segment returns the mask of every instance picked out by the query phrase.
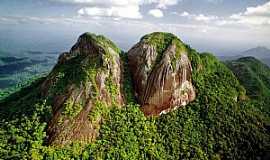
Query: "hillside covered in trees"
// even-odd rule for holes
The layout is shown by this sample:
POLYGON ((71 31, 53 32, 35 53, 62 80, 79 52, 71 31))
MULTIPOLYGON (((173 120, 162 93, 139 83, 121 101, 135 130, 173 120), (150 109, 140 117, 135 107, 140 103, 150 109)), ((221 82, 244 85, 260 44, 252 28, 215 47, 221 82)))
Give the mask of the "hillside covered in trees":
POLYGON ((82 34, 71 50, 60 55, 58 62, 48 75, 37 79, 13 93, 8 95, 0 101, 0 159, 172 159, 201 159, 205 160, 234 159, 268 159, 270 147, 269 110, 269 101, 264 100, 270 97, 269 68, 253 58, 245 58, 232 62, 222 63, 210 53, 199 53, 188 45, 184 44, 179 38, 170 33, 155 32, 145 36, 127 52, 123 52, 111 41, 103 36, 89 33, 82 34))

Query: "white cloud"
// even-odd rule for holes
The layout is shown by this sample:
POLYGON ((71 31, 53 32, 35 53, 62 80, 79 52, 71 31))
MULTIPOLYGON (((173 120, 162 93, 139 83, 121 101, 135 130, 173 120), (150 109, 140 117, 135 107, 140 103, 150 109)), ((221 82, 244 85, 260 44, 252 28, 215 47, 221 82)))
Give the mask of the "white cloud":
MULTIPOLYGON (((140 11, 140 7, 143 5, 147 5, 152 4, 156 5, 156 9, 168 9, 166 8, 169 6, 177 5, 180 0, 49 0, 51 1, 64 3, 68 3, 76 5, 76 4, 81 5, 85 5, 83 8, 79 9, 78 14, 81 16, 90 16, 101 17, 105 17, 122 18, 139 19, 143 17, 140 11)), ((159 11, 155 10, 154 13, 156 15, 150 14, 156 17, 162 17, 163 15, 162 11, 160 10, 159 11)))
POLYGON ((134 19, 138 19, 142 18, 142 14, 140 12, 140 7, 144 2, 144 0, 50 0, 52 1, 64 3, 68 3, 81 6, 81 5, 85 5, 83 7, 77 11, 78 15, 83 16, 92 16, 96 18, 105 17, 111 17, 115 19, 126 18, 134 19))
POLYGON ((219 18, 216 16, 212 16, 214 15, 207 16, 203 14, 198 14, 200 15, 195 15, 194 18, 195 20, 200 21, 208 22, 211 21, 216 20, 219 18))
POLYGON ((211 15, 197 14, 199 15, 193 14, 191 14, 185 11, 181 13, 180 14, 176 12, 172 13, 178 15, 182 17, 185 17, 189 19, 197 21, 208 22, 216 20, 220 19, 219 18, 219 17, 211 15))
MULTIPOLYGON (((183 17, 188 17, 190 14, 189 13, 185 11, 186 12, 183 12, 179 15, 183 17)), ((177 14, 177 13, 176 12, 176 14, 177 14)))
POLYGON ((270 24, 270 2, 267 2, 267 3, 253 7, 247 7, 245 11, 243 12, 232 14, 231 16, 223 17, 219 17, 214 15, 210 15, 198 14, 199 15, 189 13, 185 11, 185 12, 180 13, 174 12, 173 14, 183 17, 185 17, 191 20, 206 23, 210 25, 214 25, 221 26, 228 25, 236 27, 241 27, 239 26, 246 27, 262 27, 269 26, 270 24))
POLYGON ((221 27, 217 26, 212 23, 181 23, 179 20, 174 23, 157 23, 141 20, 131 20, 127 19, 119 21, 115 21, 112 19, 94 19, 94 17, 44 17, 26 17, 22 16, 18 17, 6 16, 0 16, 0 21, 1 27, 29 27, 29 24, 34 24, 35 27, 40 28, 44 27, 47 29, 58 30, 59 28, 61 32, 70 32, 70 34, 75 34, 74 29, 77 35, 74 35, 75 38, 81 32, 89 31, 100 34, 104 34, 115 38, 116 42, 125 47, 124 49, 128 49, 143 35, 147 33, 158 31, 171 32, 176 34, 183 40, 190 44, 197 49, 199 48, 203 50, 211 48, 217 48, 224 47, 225 49, 243 46, 245 47, 249 44, 257 44, 270 46, 269 37, 270 35, 268 27, 263 27, 259 29, 250 27, 243 27, 241 24, 240 28, 228 26, 221 27), (3 24, 9 24, 7 25, 1 25, 3 24), (43 25, 48 24, 50 25, 43 25))
POLYGON ((107 17, 122 18, 139 19, 143 17, 139 11, 139 7, 138 6, 134 6, 130 5, 131 6, 113 6, 108 8, 94 7, 86 7, 79 10, 78 13, 81 16, 86 16, 103 17, 107 17))
POLYGON ((231 15, 230 18, 231 21, 236 21, 234 22, 248 25, 270 25, 270 2, 265 3, 265 4, 254 7, 250 7, 246 8, 246 11, 231 15))
POLYGON ((168 5, 169 6, 172 6, 178 4, 178 1, 180 0, 159 0, 155 3, 157 3, 157 8, 166 9, 168 5))
POLYGON ((152 9, 150 10, 149 10, 148 14, 149 14, 157 18, 160 18, 164 16, 163 12, 159 9, 152 9))
POLYGON ((151 4, 157 4, 157 8, 161 8, 164 9, 168 6, 176 5, 180 0, 49 0, 52 1, 65 3, 82 4, 97 5, 110 6, 115 5, 119 5, 123 6, 132 4, 136 5, 151 4))
POLYGON ((265 3, 264 5, 260 5, 256 7, 248 7, 245 12, 244 15, 251 16, 265 16, 270 17, 270 2, 265 3))

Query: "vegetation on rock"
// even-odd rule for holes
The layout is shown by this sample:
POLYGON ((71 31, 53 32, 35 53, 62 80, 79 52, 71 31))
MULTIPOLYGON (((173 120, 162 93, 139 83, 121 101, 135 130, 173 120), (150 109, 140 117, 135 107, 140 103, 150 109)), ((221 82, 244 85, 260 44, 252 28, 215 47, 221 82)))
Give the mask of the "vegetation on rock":
POLYGON ((170 33, 155 32, 145 36, 127 52, 129 68, 134 81, 135 95, 145 115, 157 115, 165 113, 187 104, 195 99, 195 91, 191 80, 192 68, 191 63, 188 57, 187 47, 177 37, 170 33))
MULTIPOLYGON (((256 89, 262 82, 266 87, 268 70, 261 66, 264 70, 257 71, 260 64, 244 60, 233 62, 248 68, 248 70, 257 78, 247 79, 230 70, 226 65, 220 62, 210 53, 199 53, 185 44, 186 51, 192 66, 192 82, 196 89, 196 99, 184 107, 158 117, 145 117, 136 101, 133 88, 134 86, 128 66, 128 59, 125 53, 120 54, 122 62, 122 91, 125 98, 124 106, 115 102, 108 111, 104 99, 94 100, 94 109, 87 116, 89 121, 98 119, 102 113, 103 119, 98 126, 99 134, 95 141, 89 142, 75 140, 63 146, 48 145, 46 140, 48 135, 47 131, 48 123, 52 118, 54 110, 52 101, 53 95, 65 95, 69 85, 76 86, 80 89, 91 88, 88 93, 97 98, 100 94, 96 78, 100 70, 96 67, 102 64, 100 59, 90 58, 86 60, 84 56, 80 55, 66 63, 57 65, 47 78, 40 78, 28 86, 0 101, 0 158, 5 159, 174 159, 209 159, 213 160, 224 159, 255 159, 262 158, 266 155, 270 148, 269 120, 269 116, 265 110, 260 110, 261 104, 261 99, 254 97, 249 86, 256 89), (40 86, 50 78, 54 80, 48 94, 41 93, 40 86), (245 82, 253 79, 261 83, 245 82), (245 87, 250 98, 245 98, 245 87)), ((70 97, 65 103, 63 113, 72 117, 78 114, 79 110, 85 110, 84 101, 76 101, 70 97)), ((112 99, 116 100, 119 91, 112 80, 112 74, 110 71, 106 80, 105 87, 109 92, 112 99)), ((270 97, 264 86, 258 91, 261 97, 270 97)), ((96 39, 97 43, 109 45, 110 42, 100 37, 96 39)), ((168 39, 175 36, 168 34, 161 34, 168 39)), ((109 65, 113 59, 108 58, 109 65)), ((233 64, 227 64, 231 69, 236 68, 229 66, 233 64)), ((162 45, 167 45, 163 40, 162 45)))

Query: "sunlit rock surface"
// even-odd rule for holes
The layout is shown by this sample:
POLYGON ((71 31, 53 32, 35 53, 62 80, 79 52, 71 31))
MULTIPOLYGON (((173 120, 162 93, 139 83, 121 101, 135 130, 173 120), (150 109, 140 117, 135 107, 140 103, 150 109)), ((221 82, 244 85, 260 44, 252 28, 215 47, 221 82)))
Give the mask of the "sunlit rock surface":
POLYGON ((133 77, 133 81, 136 93, 135 94, 138 101, 142 106, 142 111, 147 115, 157 115, 165 113, 187 104, 195 99, 195 91, 191 79, 192 69, 190 60, 189 60, 187 51, 184 44, 176 37, 169 33, 160 33, 156 32, 145 36, 133 47, 128 52, 128 63, 133 77))

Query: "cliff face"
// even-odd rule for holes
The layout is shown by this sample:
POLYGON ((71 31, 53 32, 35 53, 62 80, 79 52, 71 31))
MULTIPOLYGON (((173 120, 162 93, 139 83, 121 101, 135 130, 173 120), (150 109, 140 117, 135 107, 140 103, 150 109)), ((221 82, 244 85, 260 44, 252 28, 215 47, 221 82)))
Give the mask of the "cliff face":
POLYGON ((49 123, 47 132, 49 137, 48 139, 48 143, 58 145, 66 144, 72 141, 82 141, 86 142, 94 140, 98 136, 99 125, 107 111, 113 106, 122 106, 123 101, 120 90, 121 72, 121 65, 119 56, 120 50, 109 40, 102 36, 98 36, 93 34, 86 33, 80 36, 76 44, 71 48, 70 52, 64 53, 60 56, 57 64, 40 87, 42 92, 43 96, 50 97, 52 106, 53 117, 49 123))
POLYGON ((143 37, 137 44, 128 51, 128 62, 132 74, 136 93, 135 94, 140 104, 145 115, 157 115, 165 113, 178 108, 179 106, 183 106, 195 99, 195 92, 191 80, 192 69, 190 61, 187 54, 188 54, 184 44, 175 36, 169 33, 153 33, 143 37))

